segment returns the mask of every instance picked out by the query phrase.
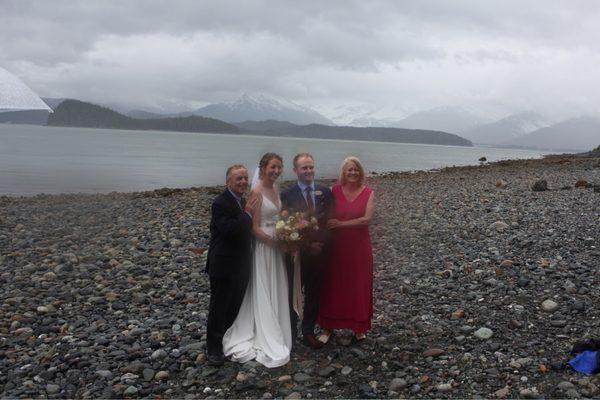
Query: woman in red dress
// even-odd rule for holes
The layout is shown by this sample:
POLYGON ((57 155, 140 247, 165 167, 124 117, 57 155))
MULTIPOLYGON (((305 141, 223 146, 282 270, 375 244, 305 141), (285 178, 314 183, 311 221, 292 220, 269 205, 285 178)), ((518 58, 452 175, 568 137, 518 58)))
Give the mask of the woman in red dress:
POLYGON ((365 176, 364 169, 359 159, 355 157, 348 157, 342 162, 339 183, 333 186, 332 191, 335 203, 333 219, 329 220, 328 226, 331 230, 330 261, 323 277, 319 310, 318 322, 324 332, 318 339, 324 343, 329 340, 333 329, 351 329, 355 334, 357 340, 365 339, 365 333, 370 329, 373 310, 372 294, 373 266, 372 250, 368 226, 373 218, 375 202, 373 190, 364 183, 365 176))

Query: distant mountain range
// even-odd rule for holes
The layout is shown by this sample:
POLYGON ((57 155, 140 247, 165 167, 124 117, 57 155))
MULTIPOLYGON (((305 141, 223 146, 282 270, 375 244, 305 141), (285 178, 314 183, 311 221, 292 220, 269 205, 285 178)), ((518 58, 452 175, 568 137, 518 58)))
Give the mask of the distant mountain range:
MULTIPOLYGON (((595 147, 600 140, 600 130, 597 125, 597 119, 589 117, 577 118, 553 124, 545 117, 533 112, 520 112, 494 121, 461 107, 439 107, 412 114, 402 119, 383 117, 386 113, 402 111, 394 108, 336 107, 334 120, 338 123, 345 121, 354 126, 340 126, 335 129, 329 129, 333 122, 317 112, 284 99, 263 95, 252 96, 245 94, 235 101, 227 103, 212 104, 194 111, 166 114, 154 113, 142 110, 133 110, 114 118, 106 118, 105 123, 109 120, 120 121, 116 126, 125 129, 154 129, 204 131, 211 130, 217 132, 235 132, 236 127, 244 132, 277 136, 324 137, 341 139, 395 141, 463 145, 467 143, 429 133, 437 132, 446 134, 450 132, 477 144, 512 147, 526 147, 561 151, 586 150, 595 147), (209 117, 226 125, 211 126, 201 119, 195 120, 189 117, 209 117), (421 136, 407 135, 406 131, 420 129, 421 136), (402 130, 388 131, 383 128, 399 128, 402 130), (152 120, 155 122, 140 122, 145 120, 152 120), (352 128, 371 128, 356 130, 352 128)), ((0 123, 23 123, 43 125, 48 121, 48 111, 14 111, 0 113, 0 123)), ((51 108, 55 109, 65 100, 56 98, 42 98, 51 108)), ((54 116, 50 124, 67 124, 66 120, 57 123, 59 116, 54 116)), ((68 123, 75 123, 71 115, 68 123)), ((89 120, 87 126, 94 126, 89 120)))
POLYGON ((399 116, 406 115, 405 111, 396 107, 391 106, 383 107, 377 107, 361 105, 339 105, 332 109, 322 111, 337 125, 361 127, 390 127, 399 120, 399 116))
POLYGON ((460 135, 478 144, 495 145, 499 145, 506 144, 520 137, 536 130, 550 125, 547 119, 539 114, 532 112, 522 112, 524 113, 513 114, 494 122, 480 125, 460 132, 460 135))
POLYGON ((550 126, 539 129, 505 143, 508 145, 530 147, 552 150, 571 151, 589 150, 595 148, 600 142, 600 119, 592 117, 584 117, 574 118, 554 124, 550 126))
MULTIPOLYGON (((547 150, 570 151, 588 150, 597 146, 600 141, 600 129, 597 118, 589 117, 576 118, 554 124, 546 117, 534 112, 523 112, 510 115, 495 121, 491 121, 487 118, 478 116, 474 113, 460 107, 439 107, 432 109, 412 114, 402 120, 392 121, 388 119, 378 120, 380 124, 390 127, 417 128, 452 132, 477 144, 511 147, 523 147, 547 150)), ((375 119, 368 119, 361 122, 371 125, 378 123, 375 119)))
POLYGON ((335 125, 332 121, 312 109, 298 105, 288 100, 262 94, 254 96, 244 94, 234 102, 226 103, 212 104, 199 109, 193 112, 195 114, 218 119, 232 123, 248 121, 257 121, 272 120, 287 121, 299 125, 315 124, 330 125, 335 125))
POLYGON ((96 128, 119 129, 176 131, 191 132, 236 133, 240 130, 236 126, 214 119, 195 116, 172 118, 144 119, 137 119, 126 116, 110 109, 93 104, 74 100, 65 100, 59 104, 52 114, 48 118, 47 125, 52 126, 87 127, 96 128))
POLYGON ((480 125, 491 122, 488 118, 477 115, 473 112, 461 107, 446 106, 434 108, 417 112, 409 115, 404 118, 394 118, 393 113, 401 111, 393 108, 382 109, 364 108, 356 106, 345 107, 339 106, 332 112, 335 114, 334 121, 337 123, 341 122, 351 126, 386 127, 391 127, 411 129, 420 129, 433 130, 456 133, 462 132, 480 125))
POLYGON ((444 132, 425 130, 395 128, 371 127, 328 126, 315 124, 305 125, 296 125, 288 122, 276 121, 250 121, 236 124, 240 129, 259 135, 283 137, 294 137, 351 140, 357 140, 391 142, 469 146, 473 146, 471 142, 456 135, 444 132))
POLYGON ((390 128, 364 128, 331 126, 314 124, 306 125, 297 125, 289 122, 275 121, 250 121, 233 125, 216 119, 193 116, 170 118, 146 119, 137 119, 119 113, 108 108, 75 100, 64 100, 54 111, 48 119, 48 125, 57 126, 89 127, 96 128, 199 132, 252 134, 282 137, 295 137, 358 140, 434 144, 465 146, 472 146, 471 142, 456 135, 444 132, 390 128))
POLYGON ((156 119, 161 118, 178 117, 189 116, 193 113, 189 113, 165 114, 155 113, 142 110, 133 110, 123 113, 131 118, 142 119, 156 119))
POLYGON ((253 96, 246 94, 242 94, 236 101, 223 103, 211 104, 193 111, 174 114, 163 115, 140 110, 133 110, 127 113, 128 116, 142 119, 168 117, 177 117, 195 115, 218 119, 230 123, 236 123, 248 121, 261 121, 270 120, 287 121, 299 125, 314 124, 334 125, 334 123, 319 113, 309 108, 298 105, 288 100, 262 94, 253 96))
POLYGON ((460 133, 491 121, 461 107, 438 107, 432 109, 419 112, 412 114, 405 118, 394 123, 392 126, 410 129, 423 129, 440 130, 460 134, 460 133))

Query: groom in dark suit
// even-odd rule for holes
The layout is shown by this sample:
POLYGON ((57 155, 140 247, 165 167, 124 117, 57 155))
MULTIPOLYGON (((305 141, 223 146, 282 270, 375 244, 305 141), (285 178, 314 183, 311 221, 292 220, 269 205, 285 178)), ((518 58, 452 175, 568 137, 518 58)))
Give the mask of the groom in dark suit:
MULTIPOLYGON (((293 159, 294 169, 298 179, 297 183, 293 185, 281 194, 282 209, 294 212, 303 212, 308 211, 318 219, 319 227, 317 240, 311 244, 311 248, 301 253, 301 279, 304 292, 304 306, 301 327, 304 344, 316 349, 322 347, 323 343, 317 340, 314 331, 318 314, 322 276, 327 256, 327 246, 329 235, 326 225, 332 211, 333 199, 331 191, 326 186, 314 184, 314 160, 311 154, 305 153, 300 153, 293 159)), ((296 330, 298 317, 292 307, 293 291, 293 262, 289 256, 287 262, 290 299, 290 313, 293 337, 296 337, 296 330)))
POLYGON ((244 196, 248 188, 248 173, 245 167, 241 165, 234 165, 228 168, 226 175, 226 183, 227 187, 224 192, 217 196, 212 203, 210 229, 211 236, 209 246, 206 268, 210 278, 210 295, 209 310, 207 322, 207 359, 209 364, 216 366, 223 364, 223 357, 222 340, 226 331, 233 323, 239 311, 247 287, 251 265, 252 249, 252 220, 251 216, 258 204, 257 199, 250 200, 246 206, 244 196))

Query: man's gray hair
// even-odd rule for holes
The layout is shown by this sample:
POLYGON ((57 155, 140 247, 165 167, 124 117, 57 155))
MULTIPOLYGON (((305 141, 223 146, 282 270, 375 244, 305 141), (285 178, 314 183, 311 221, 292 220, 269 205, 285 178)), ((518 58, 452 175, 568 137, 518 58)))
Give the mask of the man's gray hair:
POLYGON ((230 174, 235 170, 242 169, 247 170, 247 169, 244 165, 240 164, 236 164, 229 166, 226 172, 226 180, 229 179, 230 174))

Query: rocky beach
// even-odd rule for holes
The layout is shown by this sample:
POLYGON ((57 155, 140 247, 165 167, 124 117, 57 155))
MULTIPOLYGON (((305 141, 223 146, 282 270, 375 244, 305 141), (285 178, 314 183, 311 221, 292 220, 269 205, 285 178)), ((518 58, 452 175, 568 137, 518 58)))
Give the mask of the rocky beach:
POLYGON ((203 272, 212 199, 222 188, 163 189, 150 192, 89 195, 40 195, 33 197, 0 197, 0 395, 4 398, 357 398, 572 398, 600 396, 600 379, 579 374, 564 366, 574 342, 600 335, 600 158, 557 156, 538 160, 510 161, 429 171, 376 175, 368 181, 377 193, 377 217, 371 228, 375 257, 373 328, 367 340, 356 345, 341 331, 323 350, 314 351, 297 342, 288 365, 271 371, 253 362, 241 365, 228 362, 221 369, 206 365, 203 349, 209 291, 207 278, 203 272))

